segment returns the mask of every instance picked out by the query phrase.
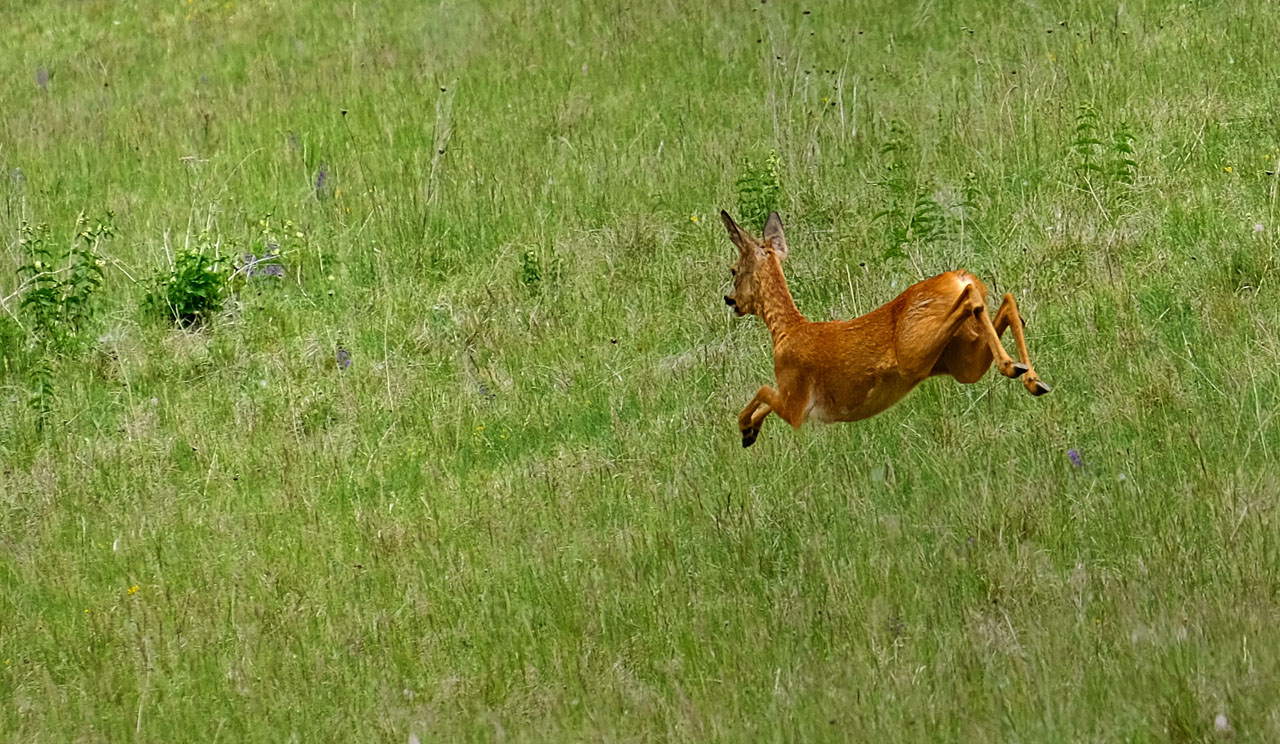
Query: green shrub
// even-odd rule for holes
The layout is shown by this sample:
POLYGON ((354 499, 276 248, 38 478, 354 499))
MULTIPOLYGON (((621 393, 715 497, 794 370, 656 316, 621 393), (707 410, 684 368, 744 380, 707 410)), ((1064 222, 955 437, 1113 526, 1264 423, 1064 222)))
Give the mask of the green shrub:
MULTIPOLYGON (((42 429, 51 410, 56 393, 55 357, 74 354, 84 348, 84 339, 97 314, 96 296, 103 282, 105 261, 98 254, 98 245, 114 234, 113 213, 108 211, 103 219, 91 227, 83 211, 77 216, 74 239, 66 247, 57 247, 49 238, 49 228, 45 223, 32 224, 24 221, 19 228, 19 246, 29 261, 16 269, 24 289, 19 307, 32 352, 27 372, 31 386, 29 404, 38 413, 37 426, 42 429)), ((6 353, 5 364, 10 362, 6 353)))
POLYGON ((888 141, 879 150, 884 159, 885 177, 876 184, 886 191, 887 207, 875 214, 872 219, 884 221, 886 246, 883 257, 887 259, 906 256, 906 246, 926 245, 946 240, 951 233, 946 211, 930 194, 932 184, 926 179, 919 177, 912 166, 911 151, 907 130, 902 124, 895 122, 891 125, 888 141))
POLYGON ((97 312, 96 295, 102 284, 104 262, 97 253, 98 245, 114 233, 112 212, 107 212, 106 218, 90 229, 84 212, 77 217, 75 238, 67 248, 57 248, 49 239, 48 225, 23 222, 20 227, 19 245, 27 255, 28 263, 21 265, 17 271, 26 289, 20 304, 24 319, 28 321, 32 340, 43 349, 56 352, 69 352, 79 347, 83 332, 89 327, 97 312))
POLYGON ((782 191, 781 172, 781 159, 777 152, 771 151, 763 163, 745 162, 743 175, 737 180, 739 220, 759 233, 763 231, 764 225, 770 213, 779 209, 782 191))
POLYGON ((1135 187, 1139 168, 1134 147, 1136 138, 1127 122, 1121 121, 1112 127, 1109 141, 1104 141, 1105 133, 1101 116, 1094 104, 1085 102, 1078 107, 1076 119, 1076 136, 1069 147, 1073 157, 1073 165, 1081 189, 1092 195, 1094 200, 1113 220, 1129 207, 1135 187))
POLYGON ((186 247, 177 253, 169 270, 155 277, 144 301, 147 306, 183 327, 201 326, 208 323, 216 313, 221 311, 232 292, 232 268, 227 258, 218 254, 217 247, 207 234, 202 233, 194 242, 193 246, 186 247))

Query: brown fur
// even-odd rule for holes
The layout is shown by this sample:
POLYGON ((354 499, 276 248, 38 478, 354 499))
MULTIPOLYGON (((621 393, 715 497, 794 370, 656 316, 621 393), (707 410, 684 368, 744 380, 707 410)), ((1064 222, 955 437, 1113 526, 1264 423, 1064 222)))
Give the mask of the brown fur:
POLYGON ((796 308, 780 263, 789 253, 777 212, 769 215, 762 241, 751 237, 722 210, 722 220, 740 254, 732 269, 735 289, 724 300, 740 315, 753 314, 762 317, 773 339, 776 388, 763 385, 738 417, 744 448, 754 442, 766 417, 773 412, 797 429, 807 419, 829 422, 862 420, 890 408, 927 377, 946 374, 965 384, 978 381, 993 363, 1006 378, 1022 377, 1026 390, 1039 396, 1051 389, 1040 381, 1029 359, 1021 321, 1013 295, 1006 294, 993 322, 986 310, 987 289, 977 277, 966 271, 951 271, 910 286, 890 302, 858 318, 844 321, 810 322, 796 308), (1020 361, 1014 363, 999 340, 1005 329, 1012 328, 1020 361))

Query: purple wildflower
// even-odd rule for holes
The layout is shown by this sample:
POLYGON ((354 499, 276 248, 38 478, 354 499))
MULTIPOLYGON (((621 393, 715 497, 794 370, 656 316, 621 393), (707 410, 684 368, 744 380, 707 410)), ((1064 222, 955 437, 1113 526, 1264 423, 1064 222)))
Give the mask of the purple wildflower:
POLYGON ((349 352, 343 347, 339 346, 336 351, 335 360, 339 368, 345 370, 351 365, 351 358, 349 352))
POLYGON ((316 181, 316 194, 318 199, 323 198, 325 186, 327 181, 327 168, 326 164, 322 162, 319 166, 316 181))
POLYGON ((38 86, 43 90, 47 90, 50 75, 48 69, 44 67, 39 67, 36 72, 35 80, 38 86))
POLYGON ((276 263, 268 263, 276 260, 278 256, 278 251, 272 250, 276 246, 270 245, 261 258, 252 253, 243 254, 241 261, 242 265, 240 269, 246 278, 251 279, 266 276, 282 278, 286 275, 285 267, 276 263))
POLYGON ((1084 464, 1078 452, 1074 449, 1068 449, 1067 454, 1072 464, 1077 467, 1082 467, 1084 464))

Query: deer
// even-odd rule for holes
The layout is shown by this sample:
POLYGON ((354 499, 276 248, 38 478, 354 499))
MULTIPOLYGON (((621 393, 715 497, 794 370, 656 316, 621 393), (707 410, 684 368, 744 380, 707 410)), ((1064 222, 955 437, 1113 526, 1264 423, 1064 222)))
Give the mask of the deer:
POLYGON ((737 418, 744 448, 755 443, 765 419, 773 413, 797 430, 807 419, 825 423, 860 421, 893 407, 926 378, 947 374, 964 385, 979 381, 994 362, 1001 376, 1020 379, 1031 395, 1042 396, 1052 389, 1040 380, 1030 361, 1022 320, 1013 294, 1005 294, 993 321, 987 310, 988 290, 975 274, 962 270, 949 271, 909 286, 893 300, 855 319, 812 322, 799 313, 781 266, 789 251, 778 212, 770 213, 759 241, 721 210, 722 221, 739 255, 731 268, 732 292, 723 299, 738 317, 755 314, 763 320, 773 341, 776 387, 762 386, 737 418), (1000 339, 1007 328, 1012 330, 1020 361, 1011 359, 1000 339))

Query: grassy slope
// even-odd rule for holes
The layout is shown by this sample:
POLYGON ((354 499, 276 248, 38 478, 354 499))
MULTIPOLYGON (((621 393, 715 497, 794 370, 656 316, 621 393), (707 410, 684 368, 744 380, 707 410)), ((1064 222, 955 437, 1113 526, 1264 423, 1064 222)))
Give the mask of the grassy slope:
POLYGON ((1280 737, 1277 623, 1277 344, 1275 126, 1278 16, 1221 2, 1062 10, 1022 4, 655 3, 556 7, 504 0, 313 9, 290 3, 41 3, 4 11, 13 28, 0 38, 0 298, 16 290, 18 220, 45 220, 66 237, 78 211, 118 213, 96 345, 60 363, 55 424, 37 433, 17 325, 5 315, 0 409, 0 701, 0 731, 15 740, 372 738, 519 739, 1192 740, 1209 736, 1220 711, 1244 740, 1280 737), (1024 303, 1034 360, 1055 394, 1038 400, 996 375, 970 387, 933 380, 892 411, 863 424, 791 431, 772 421, 753 450, 739 448, 734 415, 772 371, 759 321, 733 321, 720 302, 732 251, 714 213, 733 204, 743 159, 779 152, 796 301, 814 319, 863 313, 922 276, 963 265, 1024 303), (199 229, 255 250, 264 214, 298 223, 287 282, 248 292, 208 333, 169 331, 137 310, 145 279, 199 229), (956 215, 967 174, 978 191, 963 232, 885 259, 886 142, 906 143, 905 172, 956 215), (1106 131, 1127 119, 1136 138, 1137 188, 1082 188, 1070 152, 1079 104, 1094 103, 1106 131), (536 258, 544 280, 527 287, 520 267, 536 258), (355 361, 343 372, 332 361, 340 344, 355 361))

